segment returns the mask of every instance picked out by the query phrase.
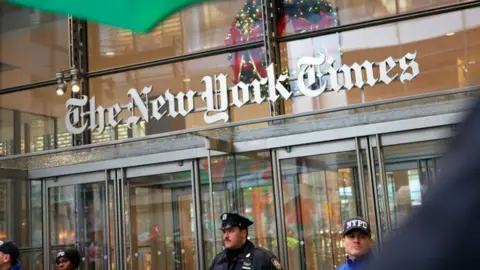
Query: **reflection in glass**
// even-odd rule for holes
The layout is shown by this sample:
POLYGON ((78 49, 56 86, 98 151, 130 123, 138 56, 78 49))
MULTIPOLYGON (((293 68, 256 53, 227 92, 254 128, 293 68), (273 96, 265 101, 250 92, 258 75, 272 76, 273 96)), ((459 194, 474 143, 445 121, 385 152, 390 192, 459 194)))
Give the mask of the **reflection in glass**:
POLYGON ((6 3, 5 1, 0 1, 0 89, 23 85, 53 79, 57 71, 68 66, 68 31, 67 18, 59 15, 37 11, 6 3))
MULTIPOLYGON (((480 81, 479 77, 470 75, 480 73, 480 50, 478 34, 480 23, 479 16, 480 8, 474 8, 454 12, 379 26, 370 27, 295 41, 281 43, 281 60, 283 68, 288 68, 291 79, 292 92, 298 95, 285 105, 287 112, 292 113, 333 108, 354 104, 385 100, 394 98, 478 85, 480 81), (371 62, 382 62, 388 58, 399 59, 408 53, 415 53, 420 72, 419 76, 403 85, 398 79, 387 85, 382 82, 377 82, 373 87, 365 86, 363 90, 356 87, 349 91, 343 89, 338 92, 328 91, 314 98, 301 96, 297 86, 298 60, 302 57, 316 57, 320 54, 326 55, 335 60, 333 67, 338 70, 344 65, 351 67, 354 63, 361 64, 367 60, 371 62)), ((391 77, 396 74, 400 75, 402 71, 398 64, 389 73, 391 77)), ((317 69, 326 74, 329 66, 326 62, 317 69)), ((379 69, 375 68, 374 77, 379 79, 379 69)), ((321 82, 317 79, 317 83, 311 89, 318 89, 321 82)), ((341 73, 338 77, 340 84, 345 80, 341 73)), ((445 98, 441 103, 449 102, 449 98, 445 98)), ((323 81, 329 81, 329 77, 323 77, 323 81)))
POLYGON ((336 26, 340 23, 344 25, 386 17, 392 16, 405 13, 442 6, 455 4, 467 1, 457 0, 443 0, 421 1, 417 0, 409 1, 387 0, 352 0, 342 1, 320 0, 279 0, 279 5, 280 9, 278 13, 279 29, 285 29, 284 31, 280 31, 279 35, 287 35, 320 29, 330 28, 336 26))
POLYGON ((72 146, 72 136, 68 132, 65 126, 65 116, 66 114, 65 103, 69 97, 65 95, 61 96, 56 95, 54 87, 49 86, 45 87, 10 93, 1 95, 0 100, 0 125, 1 129, 0 136, 0 154, 9 155, 37 152, 72 146))
POLYGON ((126 30, 90 23, 88 28, 89 42, 89 67, 94 70, 102 69, 172 57, 202 51, 259 40, 263 39, 262 0, 229 0, 201 4, 189 7, 173 15, 155 28, 151 33, 139 35, 126 30), (236 30, 239 30, 237 35, 236 30))
POLYGON ((338 153, 281 160, 282 184, 285 212, 285 219, 287 231, 287 242, 289 261, 289 269, 332 269, 344 263, 345 259, 341 233, 343 229, 343 223, 346 219, 361 215, 361 208, 358 183, 359 179, 357 167, 356 151, 338 153))
MULTIPOLYGON (((422 204, 423 196, 429 186, 433 183, 435 175, 438 170, 437 165, 445 147, 446 141, 442 140, 436 141, 422 142, 382 147, 385 165, 386 179, 388 194, 388 202, 392 229, 394 230, 401 226, 407 217, 408 217, 422 204)), ((376 169, 378 174, 378 165, 376 169)))
POLYGON ((223 212, 235 212, 245 216, 255 223, 249 227, 249 240, 256 245, 263 247, 278 255, 278 250, 273 193, 270 152, 266 151, 253 152, 234 155, 215 157, 211 159, 213 195, 213 216, 211 210, 209 190, 208 161, 204 159, 200 160, 200 168, 202 203, 202 217, 204 229, 204 256, 207 269, 215 256, 222 251, 223 243, 223 236, 220 230, 221 222, 220 217, 223 212))
MULTIPOLYGON (((105 197, 106 192, 104 183, 91 183, 85 184, 49 188, 50 233, 50 243, 51 247, 50 258, 52 267, 55 263, 55 254, 60 250, 69 247, 78 247, 84 257, 84 270, 96 270, 107 268, 108 249, 113 250, 112 243, 107 243, 108 238, 108 234, 112 235, 113 225, 113 205, 109 203, 109 213, 104 212, 107 201, 105 197), (107 231, 106 218, 110 219, 110 227, 107 231)), ((111 195, 109 202, 111 202, 111 195)))
POLYGON ((18 180, 0 179, 0 240, 11 239, 15 241, 20 248, 35 248, 42 247, 42 224, 35 223, 39 220, 42 220, 42 186, 40 181, 26 181, 18 180))
POLYGON ((1 118, 0 125, 0 155, 3 156, 10 155, 14 154, 14 131, 13 120, 14 118, 12 110, 0 109, 0 120, 1 118))
POLYGON ((41 250, 37 251, 25 252, 20 252, 20 256, 19 259, 22 269, 23 270, 37 270, 44 269, 43 260, 43 254, 41 250))
POLYGON ((128 207, 130 220, 128 258, 128 269, 135 270, 161 269, 170 270, 178 269, 191 270, 196 269, 195 258, 196 251, 194 242, 195 224, 191 185, 191 171, 149 176, 129 179, 129 203, 128 207))

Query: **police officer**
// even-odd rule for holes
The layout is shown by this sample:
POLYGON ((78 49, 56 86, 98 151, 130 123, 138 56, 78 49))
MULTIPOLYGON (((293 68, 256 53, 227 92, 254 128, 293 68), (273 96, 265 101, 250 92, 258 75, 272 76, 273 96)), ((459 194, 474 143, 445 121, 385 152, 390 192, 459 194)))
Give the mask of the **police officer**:
POLYGON ((73 248, 71 248, 64 251, 61 251, 57 253, 56 258, 56 263, 59 270, 74 270, 78 268, 80 264, 81 260, 81 258, 80 254, 78 250, 73 248))
POLYGON ((248 227, 254 223, 246 218, 235 213, 225 213, 221 216, 222 224, 222 229, 225 249, 216 256, 211 264, 210 269, 211 270, 266 270, 276 269, 281 270, 282 268, 277 258, 272 253, 265 249, 260 247, 257 247, 247 239, 248 233, 248 227))
POLYGON ((366 269, 368 264, 371 257, 371 247, 373 242, 371 238, 371 229, 369 223, 362 218, 356 217, 348 220, 344 222, 343 235, 342 239, 345 250, 347 254, 346 263, 343 265, 337 268, 337 270, 359 270, 366 269))
POLYGON ((21 268, 20 264, 18 260, 19 256, 19 251, 17 245, 12 241, 6 240, 4 241, 0 241, 0 270, 20 270, 21 268))

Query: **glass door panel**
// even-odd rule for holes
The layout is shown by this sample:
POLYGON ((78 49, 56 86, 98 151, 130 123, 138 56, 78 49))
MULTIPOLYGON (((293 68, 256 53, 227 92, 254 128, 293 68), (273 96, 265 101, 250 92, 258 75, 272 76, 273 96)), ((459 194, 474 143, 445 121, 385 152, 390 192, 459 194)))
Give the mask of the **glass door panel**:
POLYGON ((127 181, 127 187, 129 206, 129 229, 127 239, 131 242, 127 260, 129 269, 136 270, 162 269, 167 270, 191 270, 196 269, 195 258, 195 246, 194 242, 195 230, 194 206, 192 198, 191 180, 192 174, 190 170, 187 171, 149 175, 138 177, 130 177, 127 181))
MULTIPOLYGON (((445 147, 446 140, 436 140, 434 141, 420 142, 388 146, 382 147, 386 178, 388 197, 387 197, 392 229, 394 230, 401 226, 402 222, 412 214, 422 203, 424 193, 433 182, 438 169, 437 165, 445 147)), ((376 165, 376 173, 379 174, 379 167, 376 165)))
POLYGON ((361 208, 357 156, 356 151, 342 152, 284 159, 280 161, 283 198, 284 202, 289 269, 315 270, 320 269, 334 269, 345 262, 345 253, 342 243, 342 237, 343 223, 346 219, 357 216, 361 216, 361 208))
MULTIPOLYGON (((233 198, 234 200, 234 189, 230 190, 221 190, 221 186, 216 183, 213 187, 213 216, 210 206, 210 193, 208 190, 208 185, 202 187, 202 219, 204 234, 204 250, 206 261, 205 261, 207 269, 214 257, 222 250, 223 244, 223 237, 220 228, 221 225, 219 221, 221 213, 230 211, 234 208, 233 198)), ((208 182, 208 178, 204 181, 208 182)))
POLYGON ((220 230, 221 221, 219 216, 226 211, 240 213, 255 222, 249 229, 248 239, 257 246, 264 247, 278 256, 278 248, 275 212, 273 197, 273 190, 272 171, 270 151, 260 151, 213 157, 211 161, 212 181, 212 195, 210 190, 207 159, 200 160, 200 169, 202 208, 202 222, 204 233, 204 250, 205 266, 207 270, 213 259, 223 248, 223 236, 220 230))
POLYGON ((239 197, 241 201, 242 208, 246 209, 246 214, 252 218, 255 222, 249 229, 249 234, 255 237, 249 237, 249 240, 258 246, 263 247, 275 253, 278 245, 277 240, 276 231, 275 212, 273 198, 273 187, 269 184, 264 186, 251 187, 245 188, 241 188, 239 197))
MULTIPOLYGON (((55 256, 58 251, 70 247, 74 247, 78 248, 84 257, 84 261, 80 269, 91 270, 110 269, 108 265, 108 258, 109 253, 113 254, 113 245, 108 242, 113 232, 113 226, 108 227, 107 224, 113 224, 113 208, 111 195, 107 200, 106 182, 94 182, 62 186, 60 185, 48 188, 49 230, 50 260, 49 269, 56 269, 55 260, 55 256), (109 207, 108 213, 106 208, 109 207), (106 222, 108 218, 110 222, 106 222)), ((56 181, 61 184, 63 179, 56 181)), ((113 186, 109 186, 110 190, 113 186)))

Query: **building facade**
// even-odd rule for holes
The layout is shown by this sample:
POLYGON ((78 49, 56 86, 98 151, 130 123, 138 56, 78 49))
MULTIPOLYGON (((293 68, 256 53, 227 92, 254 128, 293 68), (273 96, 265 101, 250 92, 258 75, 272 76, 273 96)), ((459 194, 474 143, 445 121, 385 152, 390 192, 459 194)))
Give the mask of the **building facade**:
POLYGON ((79 247, 85 259, 81 269, 180 270, 207 269, 215 254, 222 250, 222 236, 219 230, 221 213, 234 210, 254 220, 249 236, 251 241, 276 253, 286 269, 317 270, 330 269, 343 263, 346 255, 341 242, 342 221, 353 216, 363 216, 372 222, 375 242, 379 246, 422 202, 423 195, 442 168, 441 160, 449 140, 480 88, 480 2, 464 0, 331 0, 225 0, 196 5, 176 14, 145 35, 0 3, 0 199, 0 238, 14 239, 21 248, 21 260, 24 269, 53 269, 56 251, 69 246, 79 247))

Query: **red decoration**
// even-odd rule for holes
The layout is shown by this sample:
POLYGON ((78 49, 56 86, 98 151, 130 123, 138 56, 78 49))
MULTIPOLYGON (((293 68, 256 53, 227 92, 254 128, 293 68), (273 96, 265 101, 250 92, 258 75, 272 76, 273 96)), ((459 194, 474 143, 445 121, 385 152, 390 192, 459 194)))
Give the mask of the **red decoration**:
POLYGON ((151 237, 149 238, 154 238, 161 237, 161 232, 160 234, 159 228, 157 224, 155 224, 151 230, 149 236, 151 237))
MULTIPOLYGON (((281 0, 280 7, 278 14, 277 36, 282 36, 288 23, 292 24, 295 33, 306 31, 311 31, 332 26, 336 24, 336 15, 330 4, 324 0, 289 0, 292 2, 287 3, 281 0)), ((243 8, 236 17, 236 19, 232 24, 225 42, 226 46, 231 46, 247 42, 262 40, 264 36, 263 28, 262 7, 261 3, 253 0, 246 0, 245 4, 243 8)), ((244 82, 251 82, 256 79, 265 78, 267 74, 264 48, 258 48, 245 51, 232 53, 229 57, 233 71, 233 83, 244 82)))

